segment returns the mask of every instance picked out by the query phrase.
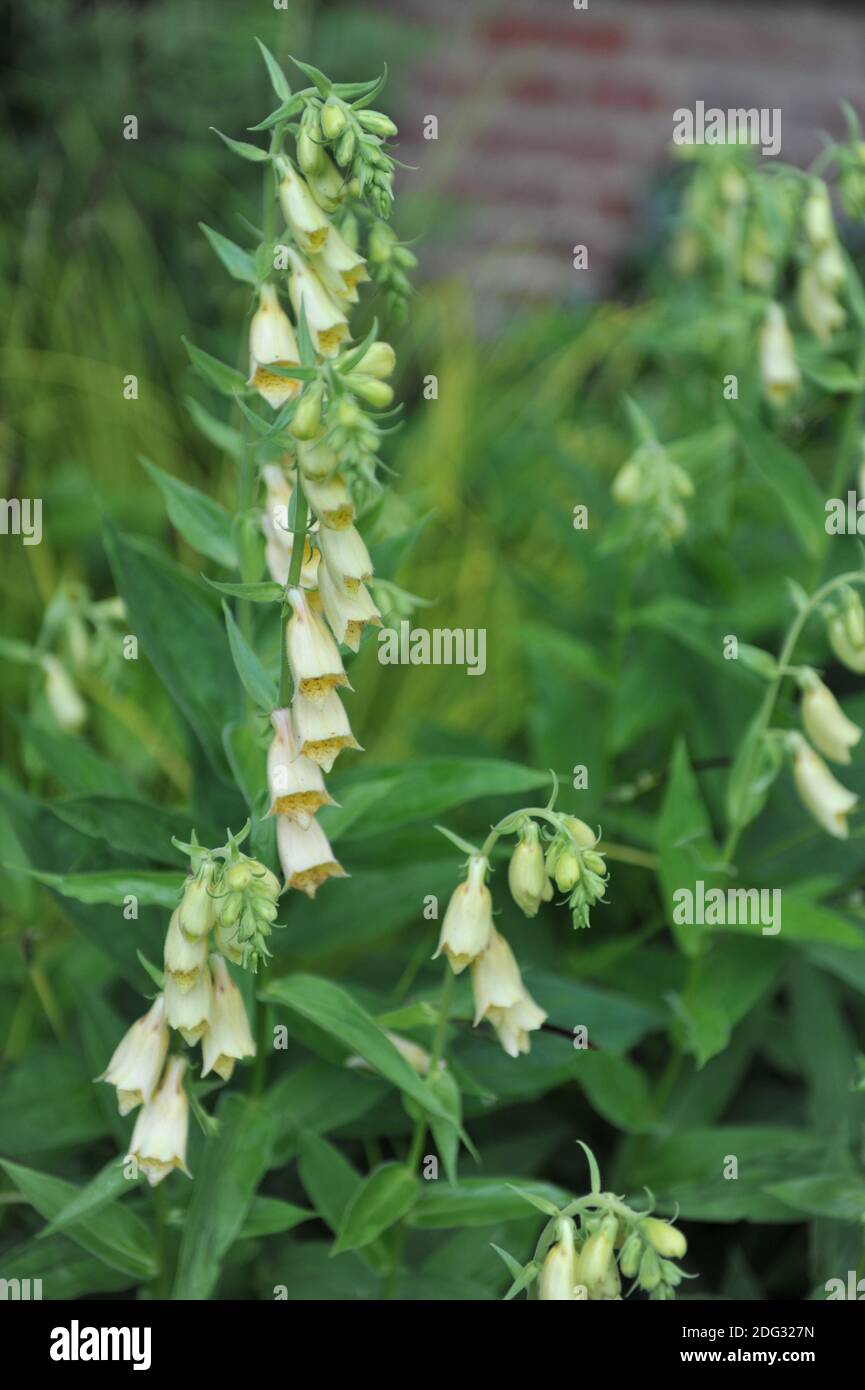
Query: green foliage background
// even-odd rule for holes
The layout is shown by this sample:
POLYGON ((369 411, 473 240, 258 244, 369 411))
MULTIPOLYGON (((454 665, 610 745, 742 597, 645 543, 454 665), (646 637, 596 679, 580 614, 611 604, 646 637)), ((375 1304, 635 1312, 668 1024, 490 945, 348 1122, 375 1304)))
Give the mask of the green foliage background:
MULTIPOLYGON (((580 935, 552 905, 527 923, 508 900, 502 863, 492 889, 529 987, 555 1024, 516 1062, 470 1022, 470 998, 460 982, 450 1055, 480 1167, 463 1151, 458 1173, 405 1196, 408 1236, 392 1292, 407 1299, 500 1298, 509 1282, 490 1242, 529 1258, 539 1217, 507 1183, 553 1197, 586 1187, 577 1138, 596 1150, 607 1187, 637 1197, 644 1185, 689 1234, 687 1297, 813 1297, 862 1261, 863 1096, 853 1089, 865 1015, 865 933, 858 904, 860 823, 848 843, 831 842, 808 820, 783 772, 736 856, 741 883, 784 890, 783 932, 671 930, 668 889, 701 874, 723 836, 725 778, 764 687, 758 674, 721 656, 724 634, 775 651, 793 612, 787 579, 807 587, 860 562, 855 541, 825 536, 822 504, 849 397, 810 385, 800 414, 779 433, 758 403, 754 306, 686 290, 649 262, 634 302, 547 311, 479 342, 462 285, 426 285, 396 341, 409 418, 388 453, 401 503, 378 535, 378 569, 433 602, 418 619, 429 626, 486 628, 488 671, 474 680, 455 668, 379 666, 371 641, 352 665, 352 723, 367 751, 336 778, 329 830, 352 877, 289 907, 267 993, 269 1023, 289 1028, 289 1049, 268 1055, 263 1095, 247 1092, 248 1070, 216 1102, 219 1138, 192 1137, 192 1184, 176 1176, 153 1198, 119 1178, 115 1159, 129 1136, 108 1088, 92 1085, 149 986, 138 952, 155 961, 183 868, 171 834, 217 843, 249 813, 232 772, 260 816, 261 748, 244 708, 216 593, 198 576, 231 577, 179 535, 138 455, 233 507, 235 461, 192 418, 209 397, 187 363, 182 335, 234 362, 244 293, 225 279, 196 224, 239 228, 254 186, 207 129, 240 133, 259 115, 264 82, 253 31, 278 53, 299 52, 338 79, 372 75, 387 57, 397 93, 406 35, 357 9, 299 7, 266 23, 235 3, 166 0, 137 9, 32 4, 15 16, 18 63, 7 100, 1 256, 4 494, 44 498, 45 539, 39 547, 3 546, 4 637, 34 642, 60 585, 83 584, 99 599, 122 593, 143 658, 88 675, 85 736, 66 735, 53 721, 31 667, 4 661, 0 982, 1 1274, 44 1278, 46 1297, 166 1295, 341 1299, 379 1297, 392 1259, 389 1238, 328 1258, 361 1174, 406 1150, 412 1082, 344 1068, 377 1018, 427 1044, 440 972, 430 964, 437 924, 422 919, 423 896, 449 894, 460 867, 436 820, 473 839, 515 804, 544 796, 550 767, 563 779, 562 803, 636 854, 612 862, 609 901, 580 935), (608 486, 633 446, 623 397, 636 398, 696 483, 686 538, 666 554, 609 545, 617 524, 608 486), (743 383, 736 410, 720 398, 721 367, 743 383), (146 903, 137 922, 124 921, 116 903, 127 892, 146 903), (598 1050, 575 1051, 570 1034, 584 1023, 598 1050), (569 793, 572 768, 589 766, 589 790, 569 793), (140 141, 122 141, 122 115, 139 116, 140 141), (718 1179, 726 1154, 739 1159, 738 1181, 718 1179), (139 401, 122 399, 126 373, 140 376, 139 401), (574 530, 573 507, 589 505, 589 531, 574 530), (438 401, 424 402, 420 382, 436 373, 438 401)), ((865 720, 860 683, 830 661, 817 623, 802 646, 859 723, 865 720)), ((401 234, 433 237, 446 224, 407 191, 401 234)), ((256 610, 255 646, 275 673, 277 632, 256 610)), ((865 795, 861 757, 845 781, 865 795)), ((840 351, 863 333, 861 314, 840 351)))

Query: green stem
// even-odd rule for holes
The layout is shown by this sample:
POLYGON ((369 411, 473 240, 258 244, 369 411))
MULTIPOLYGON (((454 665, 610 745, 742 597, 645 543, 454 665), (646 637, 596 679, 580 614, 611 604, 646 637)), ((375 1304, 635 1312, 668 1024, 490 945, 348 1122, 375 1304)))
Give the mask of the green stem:
POLYGON ((288 595, 290 590, 298 586, 302 569, 306 540, 308 517, 308 505, 298 469, 295 490, 295 509, 291 558, 288 575, 282 601, 281 622, 279 705, 284 708, 289 702, 291 697, 291 681, 287 657, 286 628, 291 612, 291 606, 288 595))
MULTIPOLYGON (((797 614, 789 629, 777 661, 777 673, 767 688, 753 728, 751 753, 742 771, 743 784, 748 786, 753 772, 754 759, 770 723, 781 687, 791 664, 796 645, 807 622, 819 605, 837 588, 854 583, 865 584, 865 572, 855 571, 837 576, 815 591, 797 614)), ((722 856, 722 865, 729 865, 744 828, 744 824, 740 816, 731 823, 722 856)))
MULTIPOLYGON (((841 490, 846 480, 856 432, 860 424, 860 413, 863 395, 863 388, 852 394, 845 410, 833 471, 830 496, 835 497, 840 496, 841 490)), ((865 375, 865 339, 863 339, 857 358, 855 369, 856 376, 861 380, 865 375)))
MULTIPOLYGON (((445 975, 439 1005, 439 1011, 430 1055, 429 1076, 435 1075, 444 1055, 448 1024, 454 991, 455 977, 448 963, 445 963, 445 975)), ((392 1299, 405 1239, 405 1224, 404 1219, 400 1224, 395 1235, 392 1262, 383 1286, 382 1296, 384 1300, 392 1299)), ((415 1174, 419 1166, 427 1131, 427 1119, 421 1114, 416 1121, 405 1166, 415 1174)))

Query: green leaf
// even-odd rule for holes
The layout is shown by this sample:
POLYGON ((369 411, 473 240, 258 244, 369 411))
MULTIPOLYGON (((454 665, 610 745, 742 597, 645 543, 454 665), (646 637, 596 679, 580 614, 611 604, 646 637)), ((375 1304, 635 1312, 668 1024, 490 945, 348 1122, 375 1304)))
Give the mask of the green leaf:
POLYGON ((717 851, 712 839, 711 826, 688 756, 684 740, 680 739, 675 747, 658 823, 658 841, 660 853, 659 873, 666 910, 666 919, 681 951, 686 955, 693 956, 699 953, 706 927, 677 922, 675 894, 682 889, 694 893, 696 881, 703 880, 707 889, 718 886, 721 881, 713 867, 717 862, 717 851))
POLYGON ((274 92, 281 101, 286 102, 291 99, 291 90, 287 79, 280 65, 267 47, 256 36, 256 42, 260 50, 269 74, 274 92))
POLYGON ((266 603, 278 602, 282 600, 283 592, 283 587, 274 581, 263 581, 247 583, 236 583, 216 581, 203 576, 208 584, 222 593, 248 601, 266 603))
POLYGON ((187 575, 158 552, 118 534, 106 525, 105 542, 118 590, 126 603, 132 630, 137 634, 142 649, 201 742, 214 769, 221 775, 225 766, 221 735, 224 723, 238 711, 240 692, 230 667, 224 634, 197 581, 193 584, 187 575))
POLYGON ((824 501, 814 480, 799 456, 787 447, 772 433, 742 411, 734 408, 747 461, 757 478, 772 490, 805 550, 815 559, 822 553, 825 537, 824 523, 825 515, 824 501))
POLYGON ((246 391, 246 381, 240 372, 215 358, 183 337, 182 340, 192 364, 205 381, 221 394, 233 398, 246 391))
MULTIPOLYGON (((191 817, 162 809, 137 800, 128 800, 117 797, 81 796, 52 801, 48 805, 54 815, 83 834, 100 839, 125 854, 173 865, 185 862, 186 856, 172 845, 172 836, 188 842, 192 826, 191 817)), ((200 841, 207 844, 218 833, 214 827, 202 827, 199 821, 198 828, 200 841)))
POLYGON ((232 537, 230 516, 224 509, 205 494, 189 484, 168 474, 144 457, 139 456, 139 461, 162 493, 170 520, 183 537, 194 549, 228 568, 237 567, 237 557, 232 537))
POLYGON ((222 264, 233 279, 256 286, 258 282, 255 261, 251 255, 225 236, 209 227, 204 222, 199 222, 199 226, 222 264))
POLYGON ((803 358, 802 366, 806 376, 829 394, 855 394, 861 392, 865 384, 862 378, 856 375, 846 363, 831 359, 812 363, 803 358))
POLYGON ((76 1189, 74 1196, 48 1224, 40 1234, 40 1239, 65 1230, 71 1225, 109 1207, 119 1198, 127 1193, 134 1184, 125 1176, 123 1162, 115 1157, 81 1189, 76 1189))
POLYGON ((349 992, 331 981, 303 974, 296 974, 269 982, 261 994, 263 998, 285 1005, 338 1041, 347 1053, 358 1053, 380 1074, 421 1106, 426 1112, 447 1122, 452 1120, 445 1107, 427 1088, 390 1041, 371 1015, 357 1002, 349 992))
POLYGON ((579 1059, 576 1076, 594 1110, 614 1125, 628 1132, 645 1132, 653 1127, 655 1117, 646 1076, 626 1058, 602 1051, 584 1050, 577 1054, 579 1059))
MULTIPOLYGON (((72 1051, 39 1042, 13 1066, 5 1064, 0 1092, 0 1152, 15 1158, 31 1159, 38 1154, 74 1149, 104 1138, 110 1132, 97 1103, 96 1090, 79 1057, 72 1051)), ((107 1064, 109 1053, 102 1061, 103 1067, 107 1064)))
POLYGON ((91 1294, 109 1294, 128 1289, 140 1282, 137 1275, 111 1268, 66 1237, 58 1235, 42 1240, 38 1239, 4 1252, 3 1260, 8 1279, 31 1280, 43 1280, 45 1295, 53 1301, 77 1300, 91 1294))
POLYGON ((307 1221, 314 1219, 315 1213, 280 1199, 270 1197, 256 1196, 251 1203, 241 1230, 238 1234, 237 1239, 257 1238, 286 1232, 307 1221))
POLYGON ((222 1262, 243 1229, 257 1187, 269 1164, 272 1129, 272 1117, 262 1102, 232 1093, 224 1097, 218 1111, 219 1127, 217 1134, 206 1140, 195 1177, 192 1197, 184 1223, 173 1295, 174 1299, 208 1299, 218 1282, 222 1262))
POLYGON ((34 750, 53 778, 69 791, 76 793, 112 796, 136 796, 136 790, 133 782, 124 771, 89 748, 80 736, 67 733, 59 729, 47 729, 33 722, 21 721, 23 737, 27 747, 34 750))
POLYGON ((165 908, 171 910, 177 905, 185 876, 182 872, 129 869, 116 869, 64 874, 29 869, 33 878, 63 895, 88 905, 108 904, 121 909, 127 896, 136 898, 139 905, 165 908))
POLYGON ((378 766, 334 778, 333 793, 340 806, 323 810, 320 817, 322 825, 330 838, 376 837, 397 826, 434 818, 454 806, 482 797, 511 796, 550 785, 549 773, 501 760, 477 758, 433 758, 413 760, 410 764, 378 766))
MULTIPOLYGON (((93 1212, 66 1227, 67 1236, 110 1267, 147 1281, 159 1272, 154 1241, 145 1224, 128 1208, 115 1204, 105 1209, 93 1212)), ((56 1219, 80 1192, 72 1183, 1 1159, 0 1165, 15 1187, 47 1222, 56 1219)))
POLYGON ((214 131, 230 150, 246 160, 253 162, 266 162, 271 158, 268 151, 259 147, 246 142, 235 140, 225 135, 214 126, 209 128, 214 131))
POLYGON ((759 710, 754 716, 738 748, 728 780, 726 796, 726 811, 729 824, 744 828, 760 814, 783 762, 781 750, 777 741, 767 738, 763 726, 762 714, 759 710))
POLYGON ((795 1211, 807 1215, 831 1220, 861 1223, 865 1218, 865 1180, 844 1172, 835 1174, 822 1173, 813 1176, 799 1177, 767 1185, 765 1191, 795 1211))
POLYGON ((304 1133, 300 1139, 300 1153, 298 1172, 304 1188, 316 1211, 336 1235, 340 1231, 347 1208, 360 1184, 360 1178, 348 1161, 337 1148, 318 1135, 304 1133))
POLYGON ((409 1224, 415 1227, 430 1229, 489 1226, 504 1222, 528 1220, 537 1223, 537 1217, 520 1194, 528 1191, 560 1208, 570 1199, 565 1190, 548 1183, 518 1178, 479 1178, 462 1180, 454 1186, 437 1183, 422 1184, 418 1200, 409 1217, 409 1224))
POLYGON ((742 940, 727 937, 714 943, 710 951, 691 963, 686 987, 681 998, 681 1016, 686 1023, 689 1049, 693 1052, 700 1068, 728 1045, 734 1027, 753 1007, 774 982, 783 961, 775 943, 771 941, 742 940))
POLYGON ((366 1246, 408 1214, 416 1201, 420 1185, 418 1178, 403 1164, 392 1162, 381 1165, 366 1178, 352 1196, 345 1211, 338 1238, 333 1248, 334 1255, 366 1246))
POLYGON ((278 705, 278 693, 276 681, 269 675, 258 657, 246 641, 226 603, 222 605, 231 653, 235 667, 243 685, 253 702, 261 709, 269 713, 278 705))
POLYGON ((243 453, 243 439, 238 431, 215 416, 192 397, 185 397, 185 405, 195 425, 205 437, 219 449, 238 461, 243 453))
POLYGON ((291 59, 295 64, 313 83, 322 97, 327 98, 331 90, 332 84, 328 78, 317 68, 296 58, 291 55, 291 59))

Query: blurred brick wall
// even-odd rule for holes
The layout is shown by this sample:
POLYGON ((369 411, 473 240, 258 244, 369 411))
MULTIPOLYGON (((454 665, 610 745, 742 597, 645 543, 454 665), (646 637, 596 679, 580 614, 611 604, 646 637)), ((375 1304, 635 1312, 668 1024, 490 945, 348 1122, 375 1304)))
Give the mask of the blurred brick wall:
POLYGON ((433 273, 449 270, 465 273, 481 297, 564 298, 607 290, 623 253, 639 233, 651 185, 670 158, 674 111, 702 99, 708 106, 782 108, 782 161, 804 164, 818 151, 820 129, 842 136, 841 98, 862 112, 865 4, 741 3, 724 0, 588 0, 587 10, 575 10, 569 0, 375 0, 375 7, 413 28, 422 46, 402 90, 400 157, 420 171, 402 174, 403 188, 430 200, 430 227, 437 235, 427 240, 426 267, 433 273), (572 247, 581 242, 589 247, 589 271, 572 269, 572 247), (423 139, 423 119, 430 114, 439 118, 439 139, 423 139))

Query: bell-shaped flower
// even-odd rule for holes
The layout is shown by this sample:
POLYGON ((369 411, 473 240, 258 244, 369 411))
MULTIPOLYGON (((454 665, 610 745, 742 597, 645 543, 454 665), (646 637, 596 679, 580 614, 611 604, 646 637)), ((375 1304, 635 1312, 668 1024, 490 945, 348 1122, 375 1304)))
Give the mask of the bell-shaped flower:
POLYGON ((166 1021, 164 996, 160 993, 149 1011, 132 1025, 116 1048, 105 1071, 98 1079, 116 1087, 120 1115, 125 1115, 142 1103, 149 1101, 157 1086, 169 1044, 169 1031, 166 1021))
POLYGON ((304 829, 308 826, 316 813, 322 806, 336 804, 326 789, 321 768, 316 762, 298 753, 290 709, 284 708, 272 711, 271 720, 274 730, 274 737, 268 750, 267 761, 268 786, 271 802, 268 814, 278 814, 294 820, 304 829))
POLYGON ((186 1163, 189 1105, 183 1083, 187 1062, 181 1057, 174 1057, 168 1062, 161 1084, 156 1092, 140 1111, 134 1127, 127 1159, 132 1158, 153 1188, 176 1168, 190 1176, 186 1163))
POLYGON ((209 961, 212 984, 212 1002, 209 1026, 202 1040, 202 1077, 214 1070, 224 1081, 229 1080, 234 1070, 235 1061, 256 1055, 256 1046, 252 1036, 244 1002, 240 991, 233 981, 221 956, 213 953, 209 961))
POLYGON ((832 692, 813 672, 808 679, 802 698, 801 708, 804 727, 811 741, 822 754, 838 763, 849 764, 851 760, 850 751, 862 738, 862 729, 846 716, 832 692))
POLYGON ((348 323, 344 309, 331 295, 313 270, 296 252, 289 250, 288 255, 292 268, 289 280, 289 293, 297 318, 303 310, 315 348, 323 357, 330 357, 337 353, 341 344, 348 336, 348 323))
POLYGON ((286 222, 301 250, 307 254, 322 251, 332 230, 328 219, 314 198, 306 182, 287 158, 282 158, 279 163, 281 177, 279 185, 279 201, 286 222))
POLYGON ((199 979, 205 967, 207 956, 207 944, 204 936, 190 937, 182 929, 180 917, 180 907, 172 913, 164 944, 164 969, 180 993, 184 993, 192 989, 199 979))
POLYGON ((362 750, 352 733, 347 715, 336 691, 331 689, 322 699, 314 701, 297 692, 291 706, 293 729, 299 754, 310 759, 329 773, 339 753, 345 749, 362 750))
POLYGON ((547 1016, 526 991, 514 956, 506 940, 493 927, 488 947, 472 962, 472 982, 475 1005, 475 1027, 484 1017, 492 1024, 505 1051, 513 1058, 530 1050, 529 1033, 540 1028, 547 1016))
POLYGON ((357 594, 361 585, 372 579, 373 567, 366 545, 355 526, 336 531, 323 526, 317 538, 325 564, 336 585, 350 594, 357 594))
POLYGON ((52 714, 58 725, 67 732, 77 733, 87 720, 87 708, 72 678, 62 663, 54 655, 46 654, 40 661, 46 676, 45 685, 45 696, 52 714))
POLYGON ((330 233, 319 255, 314 262, 316 271, 335 299, 342 301, 357 302, 357 285, 369 279, 365 260, 345 240, 335 227, 331 227, 330 233))
POLYGON ((492 898, 484 879, 490 866, 485 856, 478 854, 470 856, 467 878, 453 891, 442 924, 438 946, 433 959, 445 954, 454 973, 459 974, 485 951, 494 933, 492 917, 492 898))
POLYGON ((795 784, 800 797, 806 808, 827 833, 837 838, 846 839, 849 834, 847 818, 858 802, 858 797, 838 782, 828 767, 801 735, 791 733, 786 736, 793 749, 794 759, 793 772, 795 784))
POLYGON ((320 599, 329 624, 337 640, 346 645, 353 651, 357 651, 365 628, 370 625, 381 626, 381 615, 365 585, 359 582, 355 592, 350 592, 335 579, 325 564, 320 567, 318 577, 320 599))
POLYGON ((211 985, 209 972, 206 963, 192 988, 185 991, 179 989, 172 975, 166 973, 165 986, 166 1017, 169 1026, 180 1032, 187 1044, 192 1047, 204 1034, 208 1026, 211 1003, 211 985))
POLYGON ((803 320, 820 343, 828 343, 834 334, 845 326, 846 312, 832 292, 822 281, 816 264, 804 267, 800 273, 797 286, 797 303, 803 320))
POLYGON ((344 480, 341 475, 336 474, 324 480, 305 478, 305 490, 308 502, 323 528, 342 530, 352 525, 355 513, 350 494, 344 480))
POLYGON ((314 898, 318 888, 330 877, 346 877, 345 871, 336 859, 327 837, 317 821, 313 820, 305 827, 286 817, 279 817, 277 821, 277 847, 287 889, 295 889, 306 893, 310 898, 314 898))
POLYGON ((288 367, 298 365, 299 357, 293 326, 280 304, 276 290, 270 283, 261 286, 259 308, 253 316, 250 326, 250 371, 248 384, 255 389, 272 408, 276 409, 295 396, 302 389, 302 382, 283 377, 269 370, 273 366, 288 367))
POLYGON ((783 309, 779 304, 773 302, 768 306, 759 339, 760 368, 764 393, 771 404, 778 406, 784 405, 798 390, 800 385, 800 374, 796 363, 793 341, 783 309))
POLYGON ((296 690, 302 695, 318 701, 339 685, 350 688, 336 642, 306 592, 299 588, 291 588, 288 595, 292 611, 286 627, 287 658, 296 690))

